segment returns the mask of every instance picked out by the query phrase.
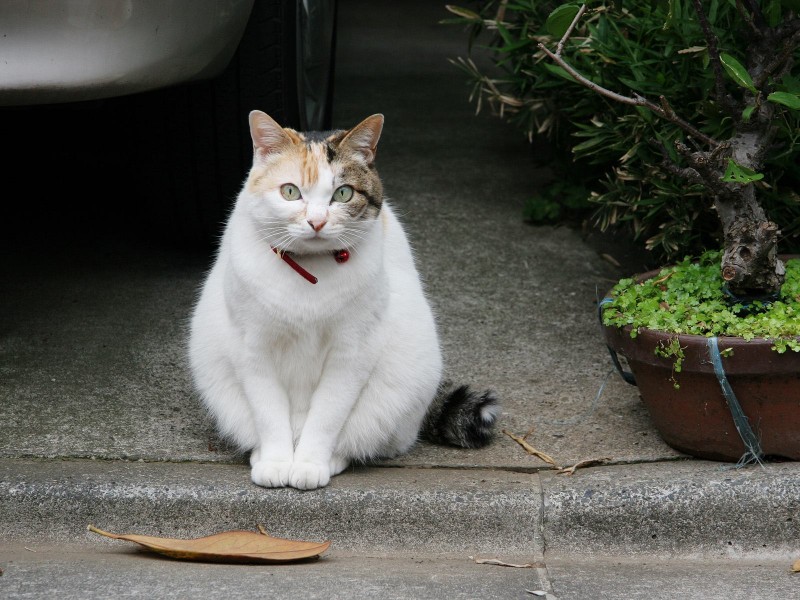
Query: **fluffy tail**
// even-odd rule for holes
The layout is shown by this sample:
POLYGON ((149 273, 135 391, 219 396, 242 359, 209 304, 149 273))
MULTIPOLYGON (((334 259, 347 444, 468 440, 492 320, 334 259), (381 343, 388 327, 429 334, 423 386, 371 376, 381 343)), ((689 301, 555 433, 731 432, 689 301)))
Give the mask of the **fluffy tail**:
POLYGON ((494 427, 500 408, 498 401, 491 390, 480 393, 475 392, 465 385, 454 388, 450 381, 441 383, 436 397, 428 410, 421 429, 421 437, 435 444, 457 446, 467 448, 480 448, 490 443, 494 435, 494 427))

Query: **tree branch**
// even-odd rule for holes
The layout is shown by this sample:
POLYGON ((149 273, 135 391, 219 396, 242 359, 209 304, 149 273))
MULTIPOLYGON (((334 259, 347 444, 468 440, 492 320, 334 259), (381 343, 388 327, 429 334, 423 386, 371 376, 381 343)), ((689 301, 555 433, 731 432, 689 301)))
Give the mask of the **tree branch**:
POLYGON ((674 175, 694 183, 704 184, 704 180, 698 171, 692 167, 688 167, 684 168, 675 163, 669 154, 664 144, 659 140, 652 138, 648 142, 659 151, 662 156, 662 165, 665 170, 674 175))
POLYGON ((713 147, 719 146, 719 142, 701 132, 692 125, 677 116, 671 108, 668 111, 638 94, 633 97, 625 96, 609 90, 590 80, 578 72, 561 57, 549 50, 543 43, 539 43, 538 47, 555 62, 571 75, 578 83, 599 94, 620 103, 636 106, 641 106, 650 110, 666 120, 675 124, 691 136, 713 147))
MULTIPOLYGON (((755 38, 761 38, 763 31, 756 23, 757 18, 754 10, 750 3, 745 3, 744 0, 736 0, 736 8, 742 20, 748 27, 755 38)), ((764 23, 763 14, 761 17, 761 22, 764 23)), ((759 14, 761 14, 759 9, 759 14)))
POLYGON ((783 46, 774 59, 765 67, 760 75, 755 82, 756 87, 760 89, 771 75, 772 75, 785 63, 790 67, 792 58, 795 50, 800 46, 800 28, 786 38, 783 46))
POLYGON ((566 31, 559 42, 558 42, 555 54, 556 56, 560 57, 563 50, 564 45, 571 35, 577 25, 579 21, 585 13, 587 9, 587 4, 582 4, 578 12, 574 18, 566 31))
POLYGON ((718 48, 718 41, 717 37, 712 30, 706 14, 703 9, 701 0, 693 0, 694 6, 707 44, 710 61, 714 71, 715 79, 715 89, 718 102, 729 112, 733 113, 734 109, 730 100, 727 95, 723 70, 718 48))
POLYGON ((750 21, 753 25, 757 33, 763 33, 763 30, 768 27, 764 16, 758 4, 752 0, 740 0, 740 4, 744 6, 750 13, 751 17, 750 21))

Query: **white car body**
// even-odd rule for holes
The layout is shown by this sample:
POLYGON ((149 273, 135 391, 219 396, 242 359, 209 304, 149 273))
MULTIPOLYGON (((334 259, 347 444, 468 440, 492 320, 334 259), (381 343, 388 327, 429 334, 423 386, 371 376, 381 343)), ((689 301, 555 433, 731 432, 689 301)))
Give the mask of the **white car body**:
POLYGON ((125 95, 213 77, 224 69, 236 50, 250 15, 254 0, 0 0, 0 105, 7 106, 83 101, 125 95))

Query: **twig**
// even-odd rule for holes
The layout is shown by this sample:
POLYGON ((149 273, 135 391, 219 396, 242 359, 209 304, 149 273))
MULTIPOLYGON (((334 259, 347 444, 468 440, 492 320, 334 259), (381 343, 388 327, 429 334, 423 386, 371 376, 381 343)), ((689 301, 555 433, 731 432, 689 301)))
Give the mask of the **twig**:
POLYGON ((579 10, 566 31, 557 45, 555 54, 560 57, 563 50, 564 45, 571 35, 576 26, 578 22, 582 17, 585 13, 587 9, 587 4, 583 3, 579 10))
POLYGON ((544 566, 540 563, 528 563, 520 564, 510 563, 496 559, 486 559, 469 557, 477 564, 484 564, 508 567, 519 568, 536 568, 544 566))
POLYGON ((530 454, 559 469, 561 468, 552 457, 534 448, 524 439, 511 433, 504 429, 501 432, 508 436, 521 446, 530 454))
POLYGON ((495 18, 495 22, 500 22, 504 21, 507 4, 508 0, 501 0, 495 18))
POLYGON ((780 66, 786 64, 800 44, 800 29, 788 37, 785 41, 781 51, 777 53, 774 59, 766 66, 758 77, 754 84, 758 88, 764 85, 768 78, 773 75, 780 66))
POLYGON ((535 428, 536 427, 532 427, 520 438, 523 440, 527 440, 528 437, 534 432, 535 428))
POLYGON ((718 41, 717 37, 713 32, 700 0, 693 0, 694 6, 702 29, 706 40, 709 57, 714 71, 715 79, 715 87, 717 100, 726 108, 732 111, 733 109, 727 95, 723 70, 718 48, 718 41))
POLYGON ((654 138, 652 138, 647 141, 661 153, 662 157, 662 167, 667 171, 672 174, 685 179, 693 183, 704 184, 703 178, 697 170, 691 167, 681 167, 675 163, 662 142, 654 138))
POLYGON ((577 469, 586 467, 591 466, 602 464, 610 460, 610 457, 604 457, 602 458, 588 459, 580 461, 570 467, 565 467, 558 470, 557 473, 560 474, 573 475, 577 469))
POLYGON ((754 16, 744 4, 742 0, 736 0, 736 7, 743 21, 749 28, 756 38, 761 36, 761 30, 756 25, 754 16))
POLYGON ((680 118, 671 110, 669 114, 661 107, 638 94, 632 97, 622 95, 603 87, 590 80, 578 72, 561 57, 549 50, 543 43, 539 43, 538 47, 567 72, 580 84, 603 96, 624 104, 645 107, 664 119, 674 123, 690 135, 710 146, 715 147, 720 143, 701 132, 689 123, 680 118))
POLYGON ((766 20, 758 4, 750 0, 741 0, 741 4, 743 4, 752 15, 752 22, 754 25, 757 32, 762 34, 762 30, 767 27, 766 20))

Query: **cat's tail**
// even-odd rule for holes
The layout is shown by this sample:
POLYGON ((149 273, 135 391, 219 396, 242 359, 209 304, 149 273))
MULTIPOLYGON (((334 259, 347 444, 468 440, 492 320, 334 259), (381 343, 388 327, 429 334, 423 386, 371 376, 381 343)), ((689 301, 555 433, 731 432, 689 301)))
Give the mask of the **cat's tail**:
POLYGON ((439 388, 437 394, 424 419, 420 434, 423 439, 441 445, 450 445, 468 448, 479 448, 488 445, 494 436, 494 426, 501 407, 492 390, 479 393, 472 390, 466 385, 456 387, 449 381, 443 381, 439 388))

